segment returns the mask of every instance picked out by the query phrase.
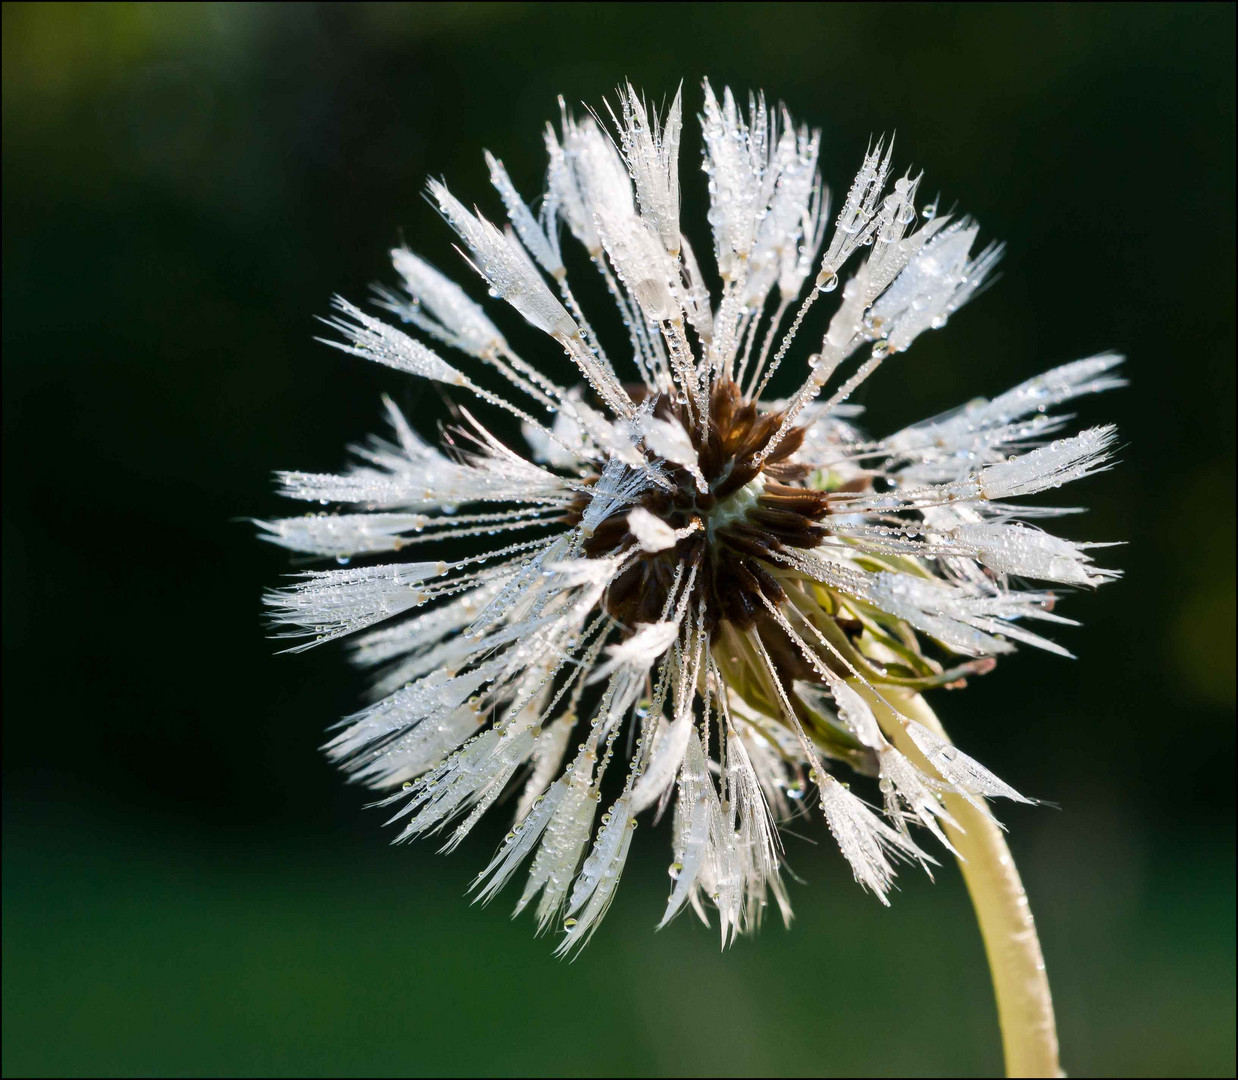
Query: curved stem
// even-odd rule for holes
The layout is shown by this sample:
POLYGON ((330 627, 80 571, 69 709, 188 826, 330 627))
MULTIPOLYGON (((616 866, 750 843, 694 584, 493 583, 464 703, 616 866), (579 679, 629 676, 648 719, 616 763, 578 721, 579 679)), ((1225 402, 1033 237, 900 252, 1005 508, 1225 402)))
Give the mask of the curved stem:
MULTIPOLYGON (((1062 1077, 1055 1020, 1044 960, 1025 890, 1002 832, 992 817, 953 793, 945 798, 946 807, 965 831, 946 826, 946 833, 960 855, 960 867, 975 909, 992 976, 998 1010, 1007 1074, 1011 1077, 1062 1077)), ((939 720, 920 695, 885 691, 887 699, 902 715, 914 720, 940 736, 946 737, 939 720)), ((933 771, 911 741, 904 729, 879 701, 875 701, 883 726, 899 750, 932 775, 933 771)))

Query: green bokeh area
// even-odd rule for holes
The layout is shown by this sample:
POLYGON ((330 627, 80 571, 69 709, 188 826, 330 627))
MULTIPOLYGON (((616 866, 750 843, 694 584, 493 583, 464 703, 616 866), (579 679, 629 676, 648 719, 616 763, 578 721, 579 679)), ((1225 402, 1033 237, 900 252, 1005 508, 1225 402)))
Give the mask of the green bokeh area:
MULTIPOLYGON (((956 869, 903 873, 889 910, 858 890, 819 820, 789 823, 794 926, 771 923, 727 952, 690 915, 654 934, 668 890, 669 829, 642 825, 612 913, 581 958, 566 964, 508 906, 469 907, 465 890, 508 826, 502 806, 449 858, 427 843, 391 849, 380 817, 320 759, 321 730, 358 704, 361 684, 339 650, 276 658, 260 622, 259 594, 290 566, 241 519, 293 511, 271 495, 271 468, 338 469, 345 444, 374 429, 387 391, 429 432, 450 413, 437 393, 311 342, 332 292, 362 300, 401 237, 444 268, 457 267, 448 232, 420 196, 428 174, 493 212, 480 149, 494 150, 526 193, 541 183, 540 125, 556 115, 556 94, 596 104, 626 76, 661 101, 682 79, 693 112, 699 78, 767 91, 823 130, 823 172, 836 192, 847 184, 871 133, 897 131, 897 156, 1009 246, 1001 280, 949 323, 885 365, 864 390, 865 425, 878 434, 1103 348, 1127 353, 1130 388, 1076 406, 1079 424, 1120 423, 1122 464, 1068 493, 1090 513, 1060 522, 1068 537, 1129 542, 1097 554, 1127 577, 1059 608, 1085 625, 1058 634, 1078 660, 1023 653, 935 705, 959 743, 1018 788, 1052 805, 1000 808, 1039 921, 1059 1013, 1064 1065, 1071 1075, 1234 1075, 1234 10, 1232 6, 510 5, 6 5, 3 18, 4 272, 4 1044, 5 1075, 993 1075, 1001 1053, 982 950, 956 869)), ((684 145, 685 216, 699 252, 708 250, 695 131, 684 145)), ((529 357, 546 347, 510 318, 500 325, 529 357)))

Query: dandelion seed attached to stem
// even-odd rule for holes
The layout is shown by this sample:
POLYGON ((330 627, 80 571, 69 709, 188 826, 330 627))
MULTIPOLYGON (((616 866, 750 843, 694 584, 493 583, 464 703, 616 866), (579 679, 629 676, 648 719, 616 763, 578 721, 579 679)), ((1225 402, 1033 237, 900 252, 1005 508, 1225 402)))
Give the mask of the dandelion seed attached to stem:
POLYGON ((1063 437, 1059 404, 1122 384, 1109 353, 1062 366, 1000 395, 874 441, 859 432, 850 398, 865 380, 894 380, 914 339, 939 327, 983 285, 1002 249, 974 250, 979 226, 918 202, 919 175, 891 178, 893 140, 870 146, 833 222, 818 166, 821 136, 755 96, 746 104, 705 84, 701 118, 713 253, 720 286, 712 295, 680 224, 681 93, 661 115, 628 84, 605 114, 563 115, 546 133, 548 189, 535 216, 496 156, 485 158, 508 224, 501 228, 433 180, 428 191, 485 287, 543 335, 541 352, 518 351, 469 292, 406 249, 392 252, 403 290, 378 289, 378 307, 476 364, 469 375, 421 341, 340 299, 331 325, 340 349, 451 388, 519 421, 530 448, 512 449, 463 406, 441 449, 423 440, 389 400, 390 438, 372 438, 343 474, 280 473, 282 494, 334 510, 258 523, 267 541, 351 565, 305 573, 267 597, 273 624, 300 649, 350 635, 355 662, 375 671, 372 703, 344 720, 324 749, 352 780, 381 792, 403 839, 441 832, 452 850, 508 788, 520 787, 515 822, 473 888, 486 903, 528 862, 517 913, 532 904, 539 933, 557 930, 560 956, 584 947, 614 899, 638 820, 672 814, 670 893, 659 928, 689 907, 706 923, 716 911, 723 946, 757 927, 770 904, 791 921, 778 824, 815 800, 857 883, 887 904, 901 862, 933 868, 932 842, 958 859, 976 909, 992 972, 1010 1075, 1058 1075, 1057 1041, 1048 983, 1026 896, 988 801, 1031 801, 952 745, 923 695, 986 673, 1018 644, 1070 655, 1034 627, 1070 624, 1056 609, 1062 587, 1093 587, 1119 576, 1092 563, 1093 547, 1047 534, 1039 523, 1065 511, 1021 501, 1109 467, 1115 432, 1106 426, 1063 437), (585 312, 569 285, 560 241, 570 233, 596 267, 626 329, 627 355, 603 348, 604 316, 585 312), (803 343, 811 307, 833 305, 821 339, 803 343), (849 775, 875 778, 879 808, 850 789, 849 775), (762 398, 775 377, 800 382, 784 400, 762 398), (463 538, 491 538, 479 554, 451 550, 463 538), (510 385, 502 394, 484 384, 495 373, 510 385))

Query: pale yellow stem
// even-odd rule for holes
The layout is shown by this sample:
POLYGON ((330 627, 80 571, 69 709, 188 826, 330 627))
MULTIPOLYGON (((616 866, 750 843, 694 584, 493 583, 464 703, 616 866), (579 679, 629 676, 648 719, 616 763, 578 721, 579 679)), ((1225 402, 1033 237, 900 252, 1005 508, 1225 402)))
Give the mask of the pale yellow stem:
MULTIPOLYGON (((945 831, 960 855, 960 866, 976 912, 994 984, 1007 1073, 1011 1077, 1062 1077, 1054 1014, 1044 960, 1025 890, 1002 832, 990 816, 953 793, 945 798, 946 807, 965 831, 946 826, 945 831)), ((886 700, 901 714, 946 738, 938 718, 919 694, 883 691, 886 700)), ((933 771, 888 707, 868 693, 882 726, 897 748, 933 776, 933 771)))

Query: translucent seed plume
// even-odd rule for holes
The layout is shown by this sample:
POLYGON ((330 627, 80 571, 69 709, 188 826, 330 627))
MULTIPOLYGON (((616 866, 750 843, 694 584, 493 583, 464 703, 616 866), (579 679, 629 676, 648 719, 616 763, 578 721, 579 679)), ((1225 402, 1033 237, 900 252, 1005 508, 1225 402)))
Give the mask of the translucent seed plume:
POLYGON ((596 931, 617 893, 639 822, 670 821, 667 904, 649 916, 660 928, 687 910, 717 925, 723 946, 757 927, 768 910, 792 918, 779 824, 815 807, 854 880, 888 904, 901 865, 932 866, 931 842, 953 851, 947 799, 1032 801, 939 735, 875 702, 964 684, 1022 645, 1069 656, 1048 633, 1074 624, 1058 611, 1064 590, 1095 587, 1119 576, 1093 560, 1100 543, 1056 537, 1045 526, 1071 509, 1041 504, 1039 497, 1111 467, 1117 434, 1107 425, 1070 434, 1060 406, 1121 385, 1118 356, 1103 352, 880 438, 861 432, 851 394, 868 381, 875 401, 907 379, 932 377, 901 354, 979 294, 1002 252, 970 217, 941 214, 920 196, 921 174, 896 169, 892 138, 844 153, 860 166, 831 216, 821 134, 776 104, 705 84, 696 99, 701 139, 687 154, 682 87, 661 108, 628 83, 599 108, 576 115, 562 102, 543 132, 548 178, 540 199, 521 195, 498 154, 483 155, 493 192, 486 208, 468 209, 437 179, 428 195, 460 242, 465 286, 404 247, 392 252, 394 283, 376 288, 377 302, 403 329, 342 299, 328 322, 336 348, 437 384, 459 400, 441 440, 430 441, 388 400, 386 433, 356 446, 345 470, 279 472, 280 494, 311 505, 307 513, 256 521, 262 540, 338 565, 301 572, 266 597, 273 630, 300 651, 348 635, 354 662, 371 673, 371 701, 341 723, 323 749, 351 781, 378 791, 401 840, 432 834, 452 851, 490 810, 514 815, 504 841, 472 885, 476 901, 489 902, 521 874, 516 912, 531 908, 538 932, 555 932, 559 955, 575 954, 596 931), (584 266, 615 310, 584 310, 567 267, 584 266), (710 226, 712 261, 683 236, 703 216, 710 226), (475 300, 468 266, 501 305, 475 300), (494 434, 520 427, 527 448, 494 434))

